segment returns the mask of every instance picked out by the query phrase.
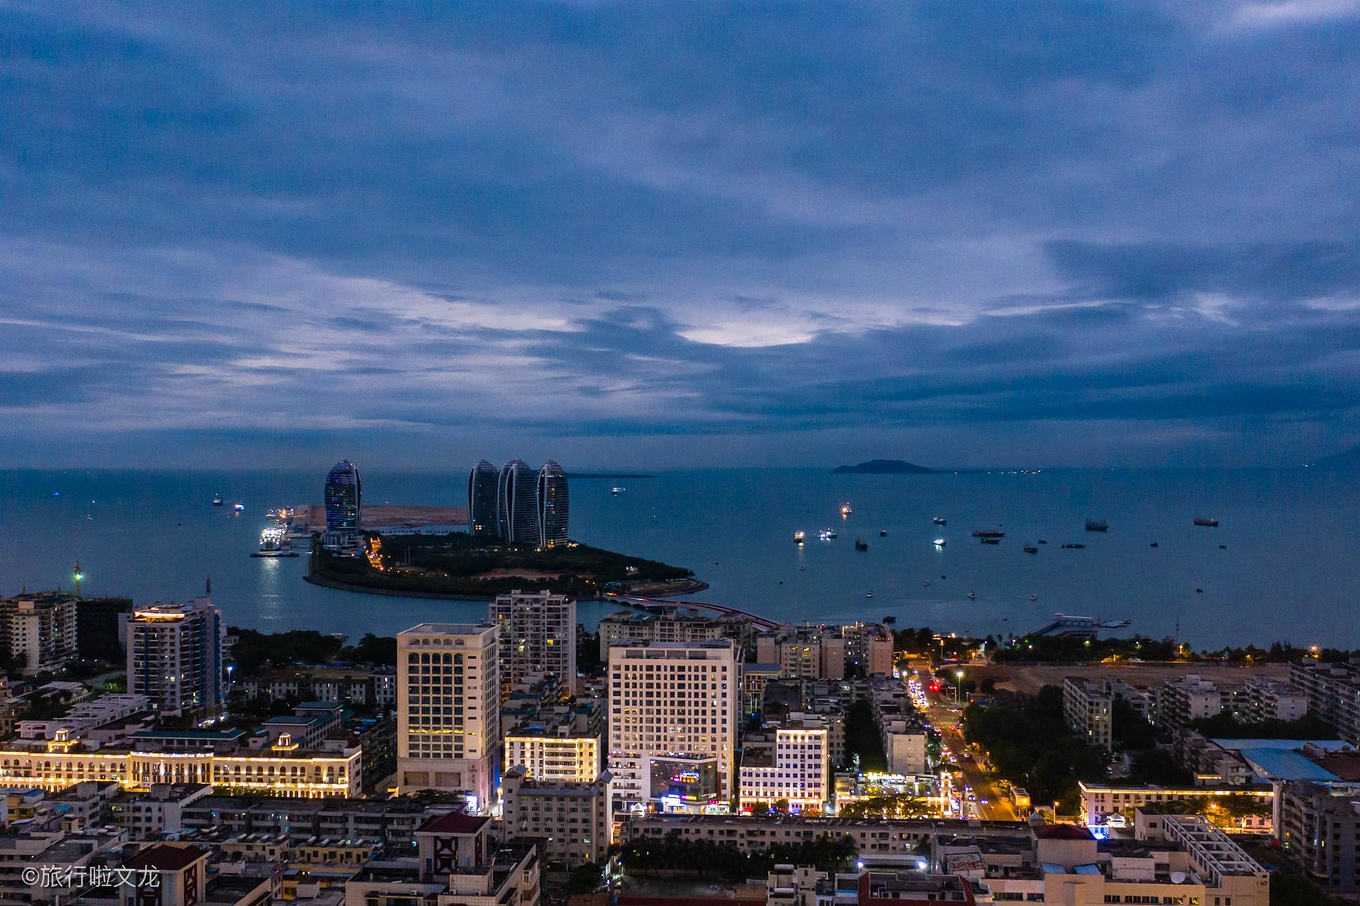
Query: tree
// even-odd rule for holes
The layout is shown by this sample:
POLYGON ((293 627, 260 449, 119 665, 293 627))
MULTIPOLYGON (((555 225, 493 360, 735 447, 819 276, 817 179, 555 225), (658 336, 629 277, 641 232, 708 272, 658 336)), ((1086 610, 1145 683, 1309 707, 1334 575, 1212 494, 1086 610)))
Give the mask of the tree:
POLYGON ((587 862, 571 870, 566 887, 568 894, 574 895, 591 893, 598 889, 603 878, 603 871, 600 865, 593 862, 587 862))

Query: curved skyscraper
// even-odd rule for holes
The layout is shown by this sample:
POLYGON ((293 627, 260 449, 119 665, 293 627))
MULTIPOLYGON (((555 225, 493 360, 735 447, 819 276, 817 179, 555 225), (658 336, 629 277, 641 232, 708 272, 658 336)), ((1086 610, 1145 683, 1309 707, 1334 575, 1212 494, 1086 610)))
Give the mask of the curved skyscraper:
POLYGON ((468 482, 469 533, 475 536, 494 536, 498 534, 497 508, 498 486, 498 475, 496 467, 490 462, 482 459, 471 470, 468 482))
POLYGON ((526 462, 516 459, 505 463, 499 473, 496 511, 497 515, 497 533, 509 543, 537 545, 539 540, 536 498, 536 475, 526 462))
POLYGON ((567 480, 564 470, 556 461, 549 460, 538 474, 536 498, 537 508, 538 545, 543 548, 566 543, 568 539, 569 499, 567 480))
POLYGON ((356 554, 360 546, 359 530, 361 515, 361 483, 359 471, 349 460, 342 460, 331 469, 326 478, 324 488, 324 501, 326 517, 326 530, 323 536, 323 545, 329 549, 356 554))

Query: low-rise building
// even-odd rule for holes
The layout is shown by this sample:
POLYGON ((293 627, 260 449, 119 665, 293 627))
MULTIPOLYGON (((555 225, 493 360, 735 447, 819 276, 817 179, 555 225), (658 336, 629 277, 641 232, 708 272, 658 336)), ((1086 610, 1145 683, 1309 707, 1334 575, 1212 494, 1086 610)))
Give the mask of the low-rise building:
POLYGON ((522 765, 509 770, 502 778, 504 835, 509 839, 532 838, 540 841, 542 857, 550 864, 573 868, 587 862, 606 862, 613 822, 609 772, 603 772, 587 783, 537 780, 530 777, 522 765))
POLYGON ((1248 810, 1238 818, 1224 822, 1226 830, 1245 833, 1270 833, 1272 825, 1271 813, 1274 801, 1274 788, 1255 786, 1212 787, 1169 787, 1105 784, 1079 780, 1083 823, 1091 827, 1128 820, 1136 809, 1166 803, 1186 803, 1196 805, 1200 811, 1211 811, 1220 802, 1231 797, 1249 797, 1259 802, 1261 807, 1248 810))
POLYGON ((185 808, 213 794, 211 785, 200 784, 153 784, 150 789, 142 792, 121 791, 109 805, 109 814, 112 823, 127 830, 133 839, 152 839, 164 834, 181 834, 186 828, 183 819, 185 808))
POLYGON ((1218 684, 1204 679, 1197 674, 1189 674, 1179 679, 1165 681, 1159 689, 1157 710, 1159 725, 1169 730, 1178 730, 1195 720, 1213 717, 1225 711, 1240 721, 1246 718, 1246 693, 1243 686, 1218 684))

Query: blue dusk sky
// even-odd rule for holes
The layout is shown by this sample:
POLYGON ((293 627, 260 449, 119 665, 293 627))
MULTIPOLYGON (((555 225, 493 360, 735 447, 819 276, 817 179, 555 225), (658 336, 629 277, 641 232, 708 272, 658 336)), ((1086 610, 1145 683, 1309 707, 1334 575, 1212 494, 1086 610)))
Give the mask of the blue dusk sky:
POLYGON ((1360 0, 883 3, 64 3, 0 1, 0 467, 94 466, 203 467, 324 466, 344 455, 382 469, 554 457, 575 468, 833 464, 885 456, 938 465, 1292 465, 1360 441, 1360 0))

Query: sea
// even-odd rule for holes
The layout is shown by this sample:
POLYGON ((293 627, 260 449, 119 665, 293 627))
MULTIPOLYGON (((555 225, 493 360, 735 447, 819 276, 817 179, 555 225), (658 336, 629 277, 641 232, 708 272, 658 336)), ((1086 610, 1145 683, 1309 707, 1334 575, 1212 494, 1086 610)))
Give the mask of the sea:
MULTIPOLYGON (((1200 649, 1283 642, 1359 648, 1357 521, 1360 517, 1360 472, 1297 470, 1059 470, 901 475, 847 475, 812 469, 726 469, 660 472, 651 477, 570 479, 571 536, 578 541, 691 568, 710 588, 692 597, 791 622, 895 619, 896 626, 1003 637, 1033 632, 1061 613, 1132 622, 1117 634, 1175 637, 1200 649), (971 534, 980 528, 1005 531, 1001 544, 982 545, 971 534), (1086 519, 1107 520, 1107 533, 1085 531, 1086 519), (1217 529, 1194 526, 1196 516, 1218 518, 1217 529), (837 538, 817 538, 828 527, 837 538)), ((77 562, 84 576, 82 594, 132 597, 137 604, 190 598, 210 589, 229 624, 267 631, 311 629, 358 638, 369 632, 388 636, 421 621, 473 621, 485 616, 487 603, 374 596, 316 587, 305 582, 306 559, 251 559, 270 508, 320 501, 326 464, 310 472, 0 471, 0 594, 72 586, 77 562), (211 506, 214 493, 227 499, 224 507, 211 506)), ((414 505, 465 505, 466 473, 388 471, 363 470, 364 501, 414 505)), ((583 601, 578 614, 589 625, 615 607, 583 601)))

